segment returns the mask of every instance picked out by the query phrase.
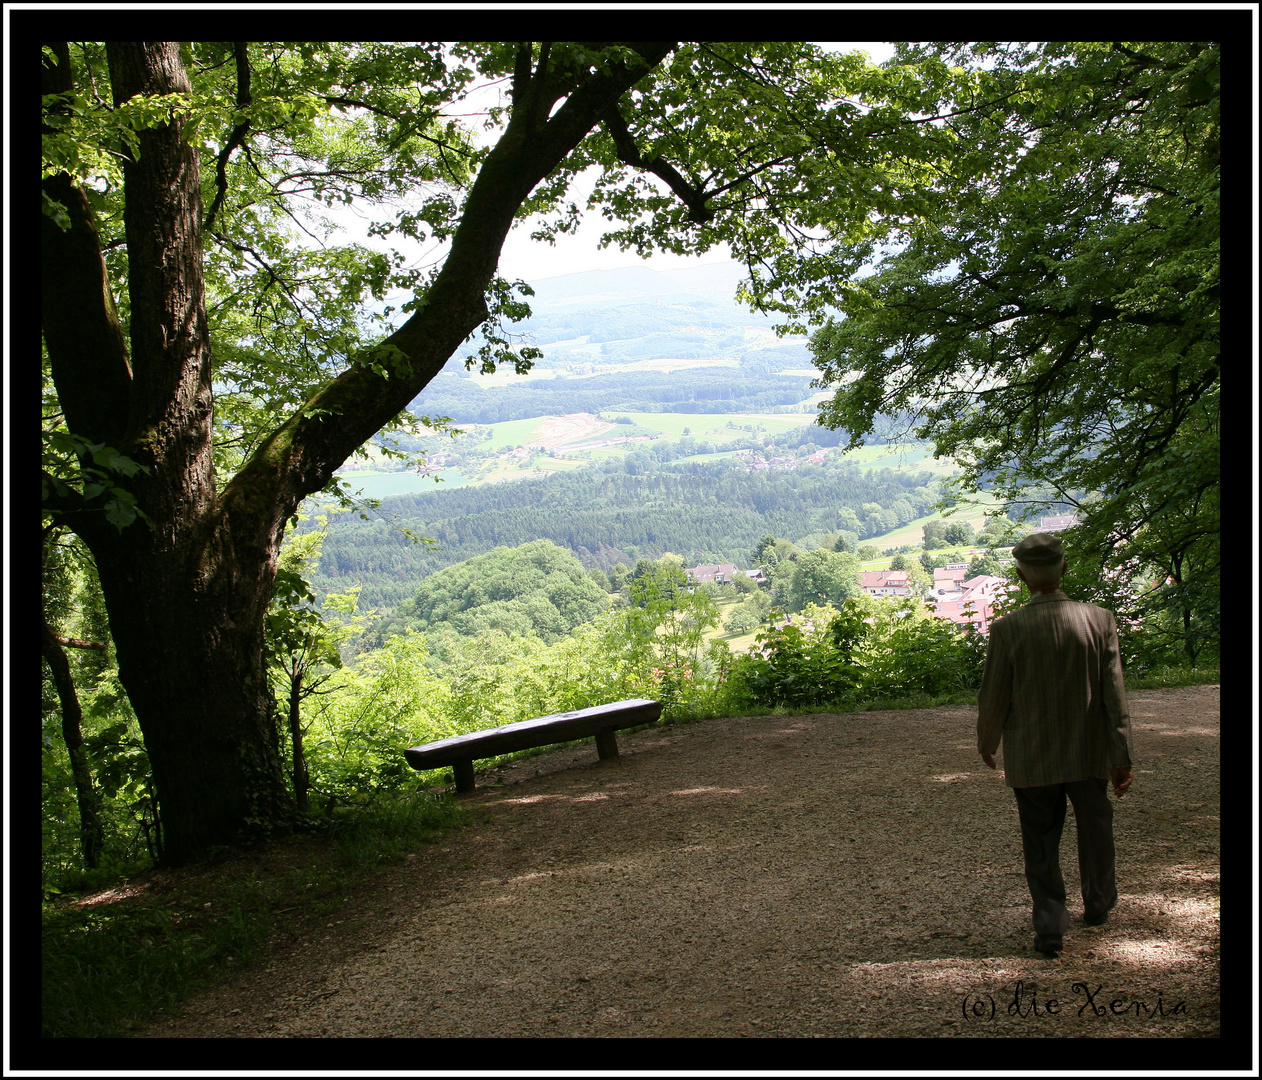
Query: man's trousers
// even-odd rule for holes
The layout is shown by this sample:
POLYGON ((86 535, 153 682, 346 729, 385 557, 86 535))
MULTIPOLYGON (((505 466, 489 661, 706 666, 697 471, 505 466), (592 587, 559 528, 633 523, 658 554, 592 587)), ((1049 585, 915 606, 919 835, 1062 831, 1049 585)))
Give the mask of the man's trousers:
POLYGON ((1097 777, 1066 783, 1015 789, 1021 826, 1026 877, 1033 903, 1033 927, 1039 938, 1059 938, 1069 926, 1065 886, 1059 862, 1059 848, 1066 812, 1066 798, 1073 803, 1077 831, 1078 857, 1085 916, 1092 917, 1106 914, 1117 902, 1112 806, 1108 794, 1108 782, 1097 777))

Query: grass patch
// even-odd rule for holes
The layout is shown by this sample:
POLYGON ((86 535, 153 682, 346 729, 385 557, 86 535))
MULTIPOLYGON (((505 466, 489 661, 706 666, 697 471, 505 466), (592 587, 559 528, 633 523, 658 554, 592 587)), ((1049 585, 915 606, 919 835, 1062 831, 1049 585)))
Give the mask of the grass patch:
POLYGON ((223 851, 201 866, 181 871, 147 871, 93 894, 63 895, 44 905, 42 923, 42 1036, 48 1038, 118 1038, 153 1015, 266 955, 268 940, 279 919, 295 920, 324 913, 374 870, 405 857, 408 852, 469 821, 468 813, 450 797, 423 793, 378 799, 364 809, 342 808, 314 834, 299 835, 250 849, 223 851))
POLYGON ((1220 667, 1204 668, 1170 667, 1155 669, 1136 676, 1126 675, 1126 686, 1128 690, 1144 690, 1218 684, 1220 680, 1220 667))

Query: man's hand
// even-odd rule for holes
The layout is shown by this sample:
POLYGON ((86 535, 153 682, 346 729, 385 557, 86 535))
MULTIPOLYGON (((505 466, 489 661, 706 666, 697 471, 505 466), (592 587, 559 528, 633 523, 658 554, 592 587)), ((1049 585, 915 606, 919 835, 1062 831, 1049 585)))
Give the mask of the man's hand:
POLYGON ((986 765, 993 770, 997 767, 993 755, 983 753, 981 756, 986 765))
POLYGON ((1111 770, 1112 784, 1115 797, 1120 799, 1128 790, 1134 779, 1133 769, 1114 767, 1111 770))

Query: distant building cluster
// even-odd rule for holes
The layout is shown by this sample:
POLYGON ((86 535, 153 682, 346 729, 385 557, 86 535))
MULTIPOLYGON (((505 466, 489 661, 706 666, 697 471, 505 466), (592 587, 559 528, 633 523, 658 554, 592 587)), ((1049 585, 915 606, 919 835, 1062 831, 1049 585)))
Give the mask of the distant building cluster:
MULTIPOLYGON (((968 564, 956 563, 935 570, 933 588, 926 600, 934 614, 959 627, 971 627, 981 633, 987 633, 994 615, 995 604, 1011 586, 1005 578, 985 574, 968 577, 968 564)), ((885 570, 859 573, 857 583, 867 595, 883 598, 899 598, 915 595, 917 590, 906 571, 885 570)), ((766 579, 761 569, 741 571, 733 563, 721 564, 704 564, 685 570, 691 583, 698 584, 710 582, 721 585, 729 584, 739 575, 765 585, 766 579)))
POLYGON ((897 596, 910 596, 913 591, 906 571, 887 571, 861 572, 858 576, 858 584, 867 594, 878 597, 897 596))
POLYGON ((709 582, 720 584, 730 583, 738 572, 734 564, 703 564, 686 571, 691 582, 698 584, 709 582))
POLYGON ((760 568, 744 571, 738 570, 734 564, 704 564, 685 570, 692 584, 700 584, 708 582, 722 585, 731 583, 736 577, 746 577, 758 584, 766 583, 766 576, 760 568))
MULTIPOLYGON (((968 562, 956 562, 934 569, 932 587, 925 599, 934 614, 960 628, 968 628, 983 634, 988 633, 997 603, 1013 588, 1005 578, 987 574, 969 576, 968 562)), ((906 571, 884 570, 858 573, 857 583, 864 593, 874 597, 895 599, 915 595, 919 591, 906 571)), ((766 580, 761 570, 740 571, 733 563, 721 564, 705 564, 686 570, 693 583, 712 582, 723 585, 742 575, 764 585, 766 580)), ((741 451, 750 470, 791 467, 822 456, 822 452, 809 458, 774 458, 766 460, 750 451, 741 451)), ((1081 524, 1078 515, 1070 514, 1041 516, 1038 528, 1040 532, 1059 532, 1081 524)))
MULTIPOLYGON (((1008 585, 1005 579, 990 575, 979 575, 968 578, 968 564, 956 563, 935 569, 933 588, 928 602, 936 615, 958 626, 973 625, 982 633, 988 632, 996 598, 1008 585)), ((857 583, 867 594, 876 597, 908 597, 916 591, 905 571, 860 572, 857 583)))
POLYGON ((944 585, 949 581, 953 589, 939 588, 939 581, 935 572, 935 589, 931 603, 937 616, 948 620, 958 626, 973 625, 979 633, 987 633, 993 616, 995 602, 1011 587, 1006 580, 992 575, 980 575, 967 579, 941 579, 944 585))
POLYGON ((817 464, 824 460, 828 450, 819 450, 806 457, 780 456, 768 458, 756 450, 743 449, 735 452, 734 457, 740 459, 746 472, 756 472, 794 469, 809 463, 817 464))

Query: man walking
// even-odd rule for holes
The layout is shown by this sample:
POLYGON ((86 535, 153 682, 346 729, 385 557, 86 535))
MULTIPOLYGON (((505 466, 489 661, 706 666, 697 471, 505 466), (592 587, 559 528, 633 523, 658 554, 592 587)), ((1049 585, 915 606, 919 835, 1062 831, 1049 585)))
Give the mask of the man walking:
POLYGON ((1058 853, 1068 799, 1074 807, 1085 924, 1102 925, 1117 902, 1112 816, 1106 785, 1111 780, 1115 796, 1121 798, 1133 782, 1129 717, 1114 614, 1104 608, 1070 600, 1059 586, 1067 567, 1061 542, 1054 534, 1035 533, 1012 548, 1019 576, 1033 594, 1029 603, 991 625, 979 702, 978 749, 990 769, 1002 736, 1005 783, 1014 789, 1021 827, 1026 878, 1033 903, 1034 949, 1052 958, 1061 950, 1069 919, 1058 853))

